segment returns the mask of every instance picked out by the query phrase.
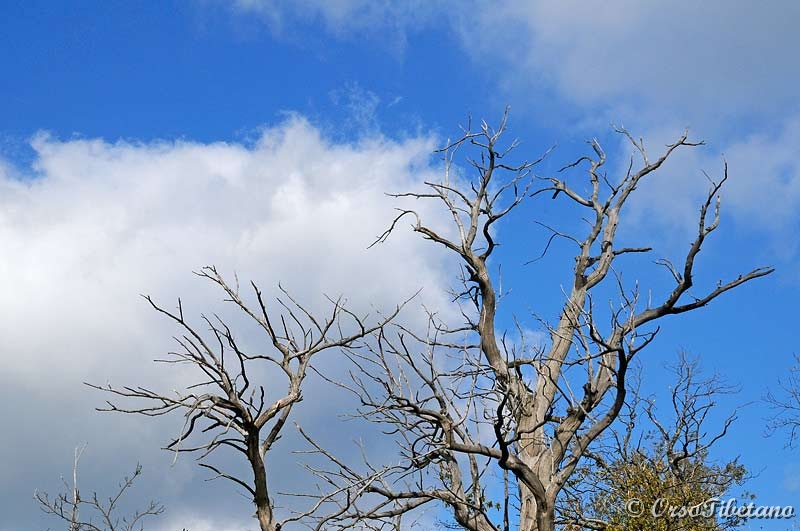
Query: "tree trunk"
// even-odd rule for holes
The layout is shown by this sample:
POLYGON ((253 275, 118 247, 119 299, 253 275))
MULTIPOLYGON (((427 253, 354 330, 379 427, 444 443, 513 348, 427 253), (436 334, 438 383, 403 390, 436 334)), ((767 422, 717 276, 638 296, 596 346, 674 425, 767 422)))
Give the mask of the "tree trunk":
POLYGON ((532 492, 525 485, 519 484, 519 492, 521 501, 520 508, 519 531, 555 531, 555 525, 554 504, 550 503, 537 502, 532 492))
POLYGON ((279 527, 275 523, 267 488, 267 482, 266 471, 264 461, 260 451, 260 435, 257 430, 248 434, 247 441, 248 458, 250 462, 254 478, 254 503, 256 507, 256 514, 260 527, 260 531, 279 531, 279 527))

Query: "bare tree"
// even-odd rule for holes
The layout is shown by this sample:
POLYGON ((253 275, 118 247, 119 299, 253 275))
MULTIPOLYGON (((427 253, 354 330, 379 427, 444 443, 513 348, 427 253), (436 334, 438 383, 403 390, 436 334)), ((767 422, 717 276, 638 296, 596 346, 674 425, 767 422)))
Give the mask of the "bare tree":
POLYGON ((741 486, 749 476, 737 457, 723 462, 714 461, 710 454, 712 447, 726 435, 738 414, 735 408, 715 430, 709 426, 709 415, 719 407, 718 401, 721 396, 736 393, 739 389, 728 384, 718 375, 704 376, 697 361, 680 352, 678 362, 669 368, 673 376, 668 395, 664 397, 668 411, 657 412, 654 396, 643 397, 640 388, 640 370, 633 374, 627 402, 616 424, 606 432, 586 457, 566 486, 557 507, 558 521, 566 529, 590 529, 608 531, 643 528, 668 531, 715 531, 735 528, 743 522, 736 515, 718 520, 712 500, 719 500, 735 486, 741 486), (690 516, 675 508, 701 507, 700 513, 690 516), (637 506, 630 506, 629 501, 634 499, 640 502, 637 506))
POLYGON ((200 465, 212 471, 216 478, 225 478, 244 488, 252 497, 261 531, 278 531, 286 522, 300 519, 302 515, 294 515, 281 520, 275 514, 265 457, 279 437, 293 409, 302 399, 302 386, 314 357, 324 351, 354 346, 357 341, 377 331, 397 315, 401 306, 371 324, 348 309, 342 299, 330 300, 332 307, 326 318, 318 318, 281 288, 282 296, 277 299, 278 312, 269 311, 258 286, 250 283, 258 303, 250 307, 240 295, 238 284, 229 285, 214 267, 207 267, 196 273, 221 288, 233 304, 254 322, 265 335, 267 348, 257 353, 246 352, 239 344, 229 326, 217 315, 201 318, 211 334, 206 334, 186 320, 180 299, 176 313, 169 311, 156 304, 150 297, 145 297, 155 310, 175 322, 182 330, 182 336, 175 338, 181 349, 158 361, 169 364, 189 364, 197 369, 198 379, 185 390, 171 394, 141 386, 133 387, 90 386, 126 399, 148 402, 147 406, 121 407, 111 402, 102 410, 138 414, 155 417, 181 410, 185 420, 177 436, 168 443, 165 449, 199 454, 200 465), (230 474, 208 462, 209 455, 224 448, 235 451, 245 458, 252 473, 250 478, 230 474), (264 365, 275 368, 268 382, 253 377, 253 372, 264 369, 264 365))
POLYGON ((780 431, 787 431, 787 446, 792 447, 796 444, 800 431, 800 356, 795 356, 795 366, 791 367, 787 377, 779 382, 779 392, 767 391, 766 400, 774 412, 774 416, 767 422, 767 435, 780 431))
MULTIPOLYGON (((663 318, 700 309, 724 293, 773 271, 772 267, 760 267, 694 294, 695 264, 704 242, 720 223, 720 190, 727 178, 727 165, 721 179, 713 180, 699 210, 696 233, 678 266, 666 259, 657 259, 673 285, 662 294, 623 280, 620 262, 630 255, 651 252, 651 246, 624 247, 616 242, 624 208, 635 192, 677 150, 700 146, 684 133, 655 158, 623 127, 614 130, 630 142, 635 154, 619 178, 609 177, 605 171, 606 154, 597 139, 588 142, 592 152, 561 168, 560 176, 584 168, 587 184, 576 186, 572 177, 539 177, 533 170, 540 161, 509 163, 516 142, 502 146, 507 113, 496 130, 483 121, 476 132, 466 126, 461 137, 441 150, 445 161, 444 179, 426 183, 428 191, 397 194, 398 198, 437 202, 448 212, 452 226, 430 226, 414 209, 402 209, 378 242, 384 241, 405 217, 413 220, 412 229, 458 259, 463 270, 454 294, 464 320, 455 326, 431 314, 429 331, 416 331, 399 326, 381 328, 366 349, 348 351, 358 368, 351 382, 334 382, 356 393, 363 405, 357 414, 383 425, 401 444, 400 462, 379 465, 368 458, 359 466, 344 462, 307 435, 315 451, 329 457, 331 466, 314 470, 335 491, 343 491, 330 515, 317 521, 317 529, 361 525, 372 528, 398 527, 398 519, 413 510, 439 504, 449 508, 455 526, 472 531, 518 530, 550 531, 555 528, 558 497, 595 440, 616 420, 625 405, 628 369, 633 358, 654 340, 663 318), (576 235, 544 224, 552 233, 544 252, 555 237, 575 244, 576 252, 563 307, 555 321, 535 316, 550 338, 544 345, 524 345, 498 330, 499 266, 491 262, 499 243, 494 227, 527 200, 545 195, 562 198, 584 214, 588 229, 576 235), (467 150, 471 174, 458 176, 453 162, 460 150, 467 150), (609 307, 598 307, 597 298, 612 299, 609 307)), ((518 322, 518 337, 525 338, 523 326, 518 322)))
POLYGON ((34 496, 41 510, 58 518, 67 523, 69 531, 142 531, 144 527, 144 520, 152 516, 160 515, 165 510, 161 504, 151 501, 145 509, 138 510, 128 516, 118 517, 118 512, 121 501, 134 482, 141 474, 141 466, 137 465, 132 475, 124 478, 115 493, 106 499, 94 492, 88 497, 82 496, 78 484, 79 460, 86 446, 75 449, 71 484, 62 478, 66 490, 51 498, 48 493, 36 491, 34 496))

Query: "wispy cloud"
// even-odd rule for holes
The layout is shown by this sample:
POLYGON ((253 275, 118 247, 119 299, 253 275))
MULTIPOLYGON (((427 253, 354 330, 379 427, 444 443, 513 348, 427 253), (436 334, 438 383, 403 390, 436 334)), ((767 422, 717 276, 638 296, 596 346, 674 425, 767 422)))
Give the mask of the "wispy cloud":
POLYGON ((409 34, 417 33, 421 28, 429 26, 447 3, 441 0, 412 0, 401 2, 389 0, 339 0, 335 1, 315 0, 300 2, 294 2, 283 0, 233 0, 232 4, 235 12, 258 15, 277 36, 285 36, 298 27, 319 24, 329 33, 339 38, 364 40, 365 38, 387 44, 396 52, 402 53, 408 43, 409 34))

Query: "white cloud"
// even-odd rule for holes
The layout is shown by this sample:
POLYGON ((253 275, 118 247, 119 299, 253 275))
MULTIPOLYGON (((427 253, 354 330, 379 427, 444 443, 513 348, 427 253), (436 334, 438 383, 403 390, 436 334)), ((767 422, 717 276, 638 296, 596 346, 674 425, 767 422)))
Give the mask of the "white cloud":
POLYGON ((504 77, 515 85, 536 86, 554 89, 555 95, 568 102, 598 110, 611 108, 617 120, 624 111, 634 118, 643 111, 664 117, 678 113, 679 120, 690 120, 685 125, 732 116, 747 117, 766 112, 776 115, 795 104, 794 87, 800 79, 800 70, 792 68, 794 51, 800 43, 794 22, 800 14, 800 5, 789 3, 758 4, 717 0, 699 3, 686 0, 667 3, 617 0, 592 7, 577 1, 555 2, 508 0, 479 11, 479 29, 475 30, 472 18, 462 20, 463 45, 482 59, 501 58, 504 77))
POLYGON ((731 182, 726 194, 732 206, 747 220, 778 229, 796 229, 797 216, 800 211, 800 162, 797 158, 797 149, 800 144, 800 116, 789 117, 774 131, 749 135, 742 139, 733 143, 725 149, 725 155, 729 163, 731 182))
MULTIPOLYGON (((789 258, 797 252, 797 247, 786 236, 796 231, 800 209, 800 167, 796 155, 800 139, 800 116, 788 116, 767 133, 754 133, 734 139, 712 142, 707 146, 677 150, 660 170, 639 187, 631 208, 641 231, 662 234, 666 240, 680 241, 681 247, 696 235, 699 207, 711 185, 703 172, 717 182, 723 177, 726 160, 729 178, 721 190, 723 222, 726 226, 732 222, 740 227, 737 233, 767 236, 770 241, 770 251, 784 258, 789 258)), ((654 128, 643 132, 652 156, 664 150, 664 144, 675 140, 662 128, 654 128)), ((627 162, 624 158, 618 159, 614 174, 622 173, 627 162)), ((620 155, 634 151, 624 140, 620 155)))
MULTIPOLYGON (((419 137, 396 143, 376 135, 353 144, 334 144, 301 117, 291 117, 283 124, 266 130, 253 145, 190 142, 114 143, 93 139, 61 141, 41 134, 32 141, 36 156, 32 171, 4 173, 0 179, 0 236, 5 255, 0 265, 0 334, 3 340, 0 401, 26 405, 4 412, 4 422, 17 427, 0 440, 0 453, 19 457, 4 463, 0 479, 1 504, 18 504, 38 487, 50 491, 73 446, 89 441, 92 451, 85 475, 89 489, 97 478, 115 476, 140 459, 146 464, 145 490, 179 512, 181 508, 172 497, 193 489, 204 474, 195 470, 191 459, 180 460, 176 469, 158 471, 172 456, 155 454, 177 427, 173 424, 91 412, 104 398, 82 386, 82 381, 140 384, 170 389, 181 376, 149 362, 173 347, 174 327, 155 314, 138 295, 144 291, 169 307, 181 295, 188 317, 223 310, 220 294, 190 272, 214 263, 229 277, 236 271, 243 285, 252 278, 269 294, 279 281, 299 299, 317 308, 326 303, 321 294, 346 296, 355 310, 389 309, 424 286, 422 301, 435 308, 442 303, 443 253, 408 230, 400 230, 385 244, 365 249, 392 221, 394 201, 383 193, 411 189, 435 171, 429 164, 432 139, 419 137)), ((316 407, 310 391, 301 418, 319 427, 334 420, 336 412, 316 407)), ((295 478, 293 456, 276 459, 276 478, 295 478)), ((220 485, 218 492, 231 496, 230 485, 220 485)), ((338 399, 332 396, 326 404, 335 407, 338 399)))
POLYGON ((404 189, 428 174, 427 157, 433 145, 425 139, 394 143, 376 138, 354 146, 328 144, 311 125, 296 118, 277 128, 267 130, 253 148, 232 144, 159 143, 144 145, 87 140, 61 142, 42 136, 34 140, 37 176, 33 181, 3 180, 0 202, 0 233, 10 257, 0 265, 6 297, 0 308, 3 323, 14 324, 6 337, 14 347, 4 353, 11 370, 38 376, 45 355, 61 371, 76 365, 51 354, 56 349, 81 351, 81 371, 97 357, 85 348, 86 339, 104 337, 106 350, 119 340, 118 324, 140 328, 149 312, 136 295, 144 291, 168 301, 178 295, 190 298, 199 285, 189 272, 206 264, 218 264, 229 274, 236 270, 243 279, 253 278, 266 288, 280 281, 303 297, 316 297, 318 293, 346 294, 361 304, 395 302, 437 276, 429 252, 417 253, 415 238, 399 233, 391 250, 380 246, 368 252, 366 248, 391 218, 391 202, 382 195, 389 189, 404 189), (402 263, 387 260, 388 254, 398 252, 407 255, 402 263), (44 325, 48 334, 33 334, 44 325))

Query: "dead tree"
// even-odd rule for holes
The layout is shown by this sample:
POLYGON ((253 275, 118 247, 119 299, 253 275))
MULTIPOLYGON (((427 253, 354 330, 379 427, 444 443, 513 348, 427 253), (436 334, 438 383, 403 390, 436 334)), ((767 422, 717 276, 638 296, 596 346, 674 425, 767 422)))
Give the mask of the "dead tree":
POLYGON ((133 387, 90 386, 125 399, 149 403, 145 406, 125 407, 109 402, 101 410, 157 417, 178 411, 183 413, 184 423, 177 435, 165 448, 178 453, 187 452, 199 454, 200 465, 212 471, 216 478, 225 478, 245 489, 252 497, 261 531, 276 531, 289 521, 298 520, 302 515, 294 515, 281 520, 275 514, 265 457, 280 436, 293 409, 302 399, 302 386, 314 358, 322 352, 354 346, 357 341, 378 331, 397 315, 401 306, 371 324, 348 309, 342 299, 330 300, 332 307, 326 318, 316 317, 281 287, 282 296, 277 299, 278 312, 269 310, 259 288, 251 283, 257 304, 250 307, 240 295, 238 284, 229 285, 214 267, 206 267, 197 274, 215 284, 225 292, 227 299, 251 319, 265 335, 266 348, 261 352, 248 352, 241 348, 231 328, 217 315, 201 318, 210 333, 204 333, 186 319, 180 299, 176 313, 169 311, 156 304, 149 296, 145 297, 155 310, 175 322, 182 330, 182 335, 175 338, 182 350, 170 353, 168 358, 156 361, 168 364, 189 364, 197 369, 197 380, 186 389, 172 394, 141 386, 133 387), (248 462, 252 477, 241 477, 228 473, 208 462, 208 456, 222 449, 229 449, 239 454, 248 462), (264 381, 264 370, 273 369, 269 381, 264 381))
POLYGON ((669 367, 672 376, 668 394, 661 396, 664 407, 657 409, 654 396, 643 396, 641 392, 641 370, 634 372, 626 404, 615 425, 605 432, 589 452, 566 486, 557 507, 557 523, 565 529, 585 529, 601 531, 641 528, 670 531, 706 530, 713 531, 736 528, 743 523, 736 515, 720 519, 710 500, 720 500, 736 486, 741 486, 749 476, 737 457, 726 461, 716 461, 710 454, 712 447, 729 433, 730 428, 737 418, 738 408, 734 408, 715 428, 710 425, 709 415, 719 408, 719 397, 738 393, 738 388, 728 384, 717 374, 707 376, 702 373, 698 361, 681 351, 677 363, 669 367), (692 516, 668 509, 667 505, 674 507, 701 507, 704 514, 692 516), (638 507, 625 506, 633 498, 641 502, 638 507))
POLYGON ((42 511, 58 518, 68 525, 68 531, 144 531, 144 520, 150 517, 160 515, 164 510, 164 506, 152 500, 146 508, 138 510, 127 516, 118 516, 120 502, 137 478, 141 475, 141 466, 137 465, 132 475, 124 478, 114 493, 106 499, 94 492, 89 496, 82 496, 78 484, 79 461, 86 446, 75 449, 71 484, 63 479, 65 491, 51 498, 48 493, 36 491, 34 497, 42 511))
POLYGON ((307 436, 315 451, 327 455, 333 465, 314 470, 325 481, 346 493, 338 498, 336 507, 316 528, 364 526, 376 528, 399 525, 397 519, 418 508, 440 504, 448 508, 455 526, 472 531, 520 530, 525 531, 552 531, 556 524, 556 507, 560 494, 592 444, 614 422, 625 404, 628 368, 633 358, 653 341, 664 318, 702 308, 727 291, 774 272, 772 267, 759 267, 730 280, 723 280, 695 295, 695 265, 703 244, 720 223, 720 190, 727 178, 727 165, 721 180, 710 180, 710 188, 698 211, 697 231, 679 265, 665 259, 656 260, 673 284, 661 295, 622 279, 621 269, 627 256, 652 251, 649 246, 625 247, 616 242, 626 203, 676 150, 700 146, 684 133, 655 158, 624 128, 614 129, 631 143, 635 155, 618 178, 605 173, 606 154, 597 139, 588 142, 592 152, 563 167, 558 177, 539 177, 533 171, 538 162, 509 163, 516 142, 500 145, 506 126, 505 114, 497 130, 483 122, 477 131, 465 128, 462 136, 441 150, 446 164, 442 182, 427 182, 427 191, 398 194, 397 198, 437 202, 448 212, 452 226, 430 226, 413 208, 403 209, 378 242, 385 240, 405 217, 413 220, 412 229, 461 261, 462 276, 454 294, 464 320, 454 325, 432 315, 428 332, 398 327, 380 330, 367 350, 350 350, 350 357, 361 368, 350 383, 338 383, 358 395, 363 406, 357 414, 384 425, 385 431, 395 435, 402 449, 399 462, 382 465, 368 460, 360 466, 344 462, 307 436), (525 349, 498 330, 499 274, 492 259, 499 244, 494 228, 527 200, 547 197, 564 200, 583 212, 589 229, 577 235, 548 225, 553 235, 574 243, 576 251, 563 306, 555 321, 536 317, 549 334, 549 343, 525 349), (470 175, 458 176, 453 162, 460 150, 469 150, 470 175), (561 177, 585 169, 585 185, 575 186, 573 178, 561 177), (613 299, 611 307, 598 307, 596 298, 613 299))

